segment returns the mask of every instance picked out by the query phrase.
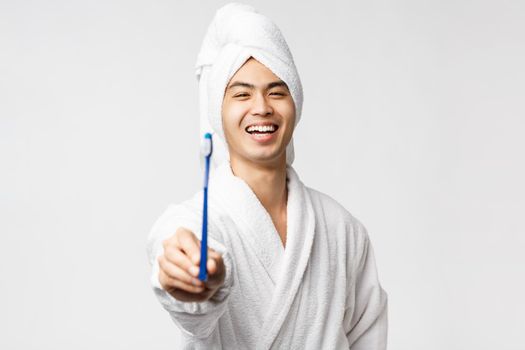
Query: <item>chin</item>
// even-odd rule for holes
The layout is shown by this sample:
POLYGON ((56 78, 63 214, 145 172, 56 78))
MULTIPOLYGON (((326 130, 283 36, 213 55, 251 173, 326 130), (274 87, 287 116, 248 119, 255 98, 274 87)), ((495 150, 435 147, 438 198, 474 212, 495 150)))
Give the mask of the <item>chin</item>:
POLYGON ((279 161, 280 157, 284 157, 285 159, 286 155, 285 152, 252 152, 254 153, 249 153, 245 154, 245 159, 251 162, 256 163, 266 164, 269 163, 274 163, 279 161))

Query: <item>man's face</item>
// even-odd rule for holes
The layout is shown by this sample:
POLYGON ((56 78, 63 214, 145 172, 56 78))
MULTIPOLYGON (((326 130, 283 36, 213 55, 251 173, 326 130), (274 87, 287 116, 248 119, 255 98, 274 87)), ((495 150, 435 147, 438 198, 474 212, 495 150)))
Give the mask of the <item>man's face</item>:
POLYGON ((253 58, 249 58, 244 64, 234 75, 229 82, 225 91, 222 108, 222 123, 230 154, 230 160, 237 159, 251 162, 267 164, 276 163, 280 160, 285 160, 286 154, 286 147, 291 139, 295 120, 295 105, 289 90, 284 82, 265 66, 253 58))

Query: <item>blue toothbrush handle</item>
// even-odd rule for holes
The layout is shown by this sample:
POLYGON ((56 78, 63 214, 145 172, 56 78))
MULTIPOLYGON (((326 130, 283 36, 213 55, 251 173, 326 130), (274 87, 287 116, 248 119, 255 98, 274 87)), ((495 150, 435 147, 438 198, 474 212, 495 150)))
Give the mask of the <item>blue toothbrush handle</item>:
MULTIPOLYGON (((202 224, 201 247, 201 258, 199 272, 199 280, 204 281, 208 278, 208 272, 206 266, 208 259, 208 181, 210 174, 210 167, 211 149, 209 153, 206 157, 206 168, 204 176, 204 197, 202 211, 202 224)), ((209 137, 211 141, 211 134, 209 137)))
POLYGON ((213 148, 212 143, 212 136, 208 132, 205 136, 206 141, 210 140, 209 141, 209 149, 206 150, 205 159, 205 170, 203 198, 203 208, 201 244, 201 254, 199 274, 198 278, 202 281, 207 281, 207 244, 208 222, 208 188, 210 165, 210 160, 213 148))
POLYGON ((199 279, 205 282, 208 276, 206 267, 206 263, 208 260, 208 187, 204 187, 204 209, 202 213, 202 228, 201 251, 201 258, 199 274, 199 279))
MULTIPOLYGON (((198 278, 202 281, 206 281, 207 277, 207 269, 206 265, 207 261, 207 207, 208 189, 208 186, 204 187, 203 214, 202 225, 201 254, 199 275, 198 278)), ((207 170, 209 165, 209 157, 206 157, 206 164, 207 170)))

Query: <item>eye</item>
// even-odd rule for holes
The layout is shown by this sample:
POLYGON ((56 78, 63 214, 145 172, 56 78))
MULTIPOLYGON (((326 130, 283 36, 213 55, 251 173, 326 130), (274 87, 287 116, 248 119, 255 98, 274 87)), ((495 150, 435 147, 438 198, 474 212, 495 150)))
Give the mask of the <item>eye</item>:
POLYGON ((233 96, 236 97, 245 97, 249 95, 245 93, 241 93, 233 96))

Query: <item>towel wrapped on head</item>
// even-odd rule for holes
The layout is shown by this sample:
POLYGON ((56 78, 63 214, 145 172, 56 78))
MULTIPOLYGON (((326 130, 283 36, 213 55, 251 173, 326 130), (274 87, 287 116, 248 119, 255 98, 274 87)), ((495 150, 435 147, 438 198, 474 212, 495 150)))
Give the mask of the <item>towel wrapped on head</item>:
MULTIPOLYGON (((216 166, 229 159, 229 154, 222 125, 222 105, 225 89, 231 78, 242 65, 251 57, 263 64, 287 84, 295 105, 295 126, 299 122, 302 110, 303 94, 301 82, 290 51, 286 42, 279 29, 271 19, 258 13, 252 6, 239 3, 229 3, 218 10, 209 26, 197 58, 196 69, 196 75, 199 82, 200 128, 201 135, 211 132, 220 137, 214 139, 214 146, 213 165, 216 166)), ((292 164, 294 159, 293 137, 287 146, 286 153, 287 164, 292 164)))

